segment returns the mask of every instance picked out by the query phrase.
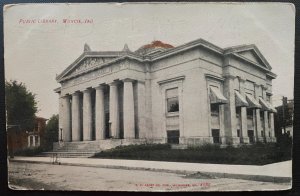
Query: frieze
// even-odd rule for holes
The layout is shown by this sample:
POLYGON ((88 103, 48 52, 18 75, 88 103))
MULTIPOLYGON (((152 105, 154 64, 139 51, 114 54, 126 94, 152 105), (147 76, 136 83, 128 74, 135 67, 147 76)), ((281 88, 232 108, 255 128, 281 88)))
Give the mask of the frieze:
POLYGON ((75 70, 74 73, 77 73, 83 70, 89 69, 89 68, 97 66, 103 63, 104 63, 104 59, 102 58, 89 58, 85 59, 75 70))
POLYGON ((87 58, 77 66, 77 68, 69 75, 71 76, 75 75, 85 70, 87 70, 94 67, 100 66, 105 63, 115 58, 104 57, 106 58, 100 57, 89 57, 87 58))
POLYGON ((116 65, 106 66, 108 67, 103 67, 97 70, 95 70, 91 72, 81 75, 75 78, 65 82, 63 85, 63 87, 67 87, 79 84, 83 82, 88 81, 92 79, 99 78, 97 77, 102 76, 110 73, 119 71, 120 70, 125 69, 129 66, 127 66, 120 64, 114 64, 116 65))

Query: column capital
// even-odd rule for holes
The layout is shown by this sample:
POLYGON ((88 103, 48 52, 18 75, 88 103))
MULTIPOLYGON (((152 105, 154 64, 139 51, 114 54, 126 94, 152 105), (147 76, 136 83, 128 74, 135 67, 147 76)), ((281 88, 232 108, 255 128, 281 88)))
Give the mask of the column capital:
POLYGON ((238 76, 239 82, 245 83, 246 81, 246 79, 240 76, 238 76))
POLYGON ((237 77, 232 75, 226 74, 228 75, 224 75, 222 76, 226 79, 235 79, 237 77))
POLYGON ((123 82, 131 82, 135 81, 135 80, 128 78, 122 79, 123 82))
POLYGON ((80 94, 80 91, 74 91, 76 92, 72 93, 72 97, 74 95, 75 96, 80 94))
POLYGON ((274 94, 270 92, 266 92, 266 95, 271 96, 274 94))
POLYGON ((114 82, 109 82, 108 85, 111 86, 117 86, 118 82, 119 81, 112 81, 114 82))
POLYGON ((90 93, 92 89, 93 88, 88 88, 84 90, 83 89, 83 93, 90 93))
POLYGON ((266 85, 261 85, 261 86, 263 90, 267 90, 268 89, 266 85))
POLYGON ((62 97, 60 98, 70 98, 72 96, 69 94, 65 94, 60 96, 62 97))
POLYGON ((255 88, 256 87, 259 87, 262 86, 256 83, 254 83, 255 88))
POLYGON ((101 90, 105 88, 104 85, 100 85, 102 84, 99 85, 95 87, 94 88, 94 89, 99 90, 101 90))

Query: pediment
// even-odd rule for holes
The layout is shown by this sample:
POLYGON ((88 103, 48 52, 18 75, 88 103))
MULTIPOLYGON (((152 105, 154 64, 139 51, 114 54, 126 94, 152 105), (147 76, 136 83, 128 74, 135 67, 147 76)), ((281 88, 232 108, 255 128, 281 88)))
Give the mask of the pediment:
POLYGON ((249 60, 261 65, 263 65, 265 68, 266 66, 263 62, 255 52, 256 51, 250 50, 246 51, 242 51, 237 53, 238 54, 249 60))
POLYGON ((103 64, 113 60, 114 59, 116 59, 116 57, 86 57, 73 66, 73 68, 68 71, 63 77, 66 77, 78 74, 79 73, 83 72, 86 70, 91 69, 91 68, 100 66, 103 64))
POLYGON ((244 59, 267 69, 271 70, 272 68, 270 65, 259 50, 254 44, 250 45, 246 45, 238 46, 227 48, 225 50, 225 54, 235 54, 240 57, 244 58, 244 59))

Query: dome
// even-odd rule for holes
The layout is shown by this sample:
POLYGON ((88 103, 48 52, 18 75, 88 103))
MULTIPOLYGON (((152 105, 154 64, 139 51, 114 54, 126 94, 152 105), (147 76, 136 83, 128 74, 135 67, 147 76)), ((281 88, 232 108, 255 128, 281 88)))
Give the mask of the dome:
POLYGON ((149 44, 144 45, 137 50, 136 52, 142 55, 149 54, 153 54, 155 53, 164 51, 171 48, 173 48, 175 47, 171 45, 158 40, 156 40, 154 41, 149 44))

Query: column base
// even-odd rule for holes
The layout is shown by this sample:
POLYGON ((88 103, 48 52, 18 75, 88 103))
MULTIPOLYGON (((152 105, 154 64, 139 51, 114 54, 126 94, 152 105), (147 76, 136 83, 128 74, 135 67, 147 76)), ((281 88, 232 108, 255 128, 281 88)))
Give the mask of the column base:
POLYGON ((242 137, 240 138, 241 142, 241 143, 245 144, 249 144, 250 142, 249 137, 242 137))
POLYGON ((270 137, 270 142, 275 143, 277 142, 277 138, 275 137, 270 137))
POLYGON ((222 144, 235 145, 239 145, 240 143, 240 137, 224 137, 225 143, 222 142, 222 144))
POLYGON ((265 141, 264 137, 257 137, 256 142, 264 143, 265 141))

